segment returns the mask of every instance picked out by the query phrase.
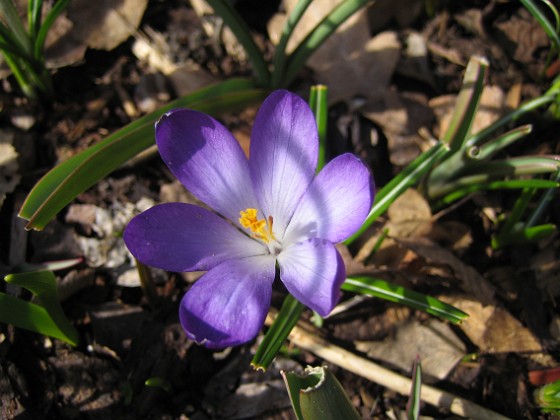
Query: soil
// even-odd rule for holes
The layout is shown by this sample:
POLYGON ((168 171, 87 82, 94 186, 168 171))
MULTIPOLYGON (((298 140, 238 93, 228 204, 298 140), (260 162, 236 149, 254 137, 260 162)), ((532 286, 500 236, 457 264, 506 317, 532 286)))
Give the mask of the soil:
MULTIPOLYGON (((82 61, 54 71, 56 99, 48 105, 35 105, 21 95, 12 77, 3 80, 0 91, 2 136, 12 136, 19 155, 18 184, 7 193, 0 212, 0 271, 5 274, 21 271, 26 265, 81 257, 80 264, 57 272, 65 313, 80 332, 80 345, 74 346, 0 323, 0 414, 5 419, 119 419, 294 418, 279 370, 300 370, 307 365, 327 365, 332 369, 363 418, 393 418, 404 414, 407 398, 294 346, 287 346, 266 373, 252 370, 250 363, 259 341, 223 351, 208 350, 187 339, 178 322, 178 302, 200 273, 152 272, 155 294, 146 293, 137 280, 134 266, 119 237, 127 220, 146 206, 163 201, 192 201, 155 154, 116 171, 76 198, 43 232, 25 232, 18 212, 28 192, 46 171, 144 114, 143 101, 151 99, 156 105, 177 96, 169 80, 155 73, 132 53, 133 37, 110 51, 88 49, 82 61), (138 89, 149 81, 163 80, 163 97, 138 89), (132 99, 136 112, 128 112, 125 99, 132 99)), ((559 293, 559 240, 556 234, 539 242, 494 250, 489 246, 502 217, 506 217, 519 193, 503 191, 476 195, 424 221, 413 217, 415 234, 390 235, 397 241, 369 260, 360 256, 388 222, 397 223, 394 213, 383 217, 365 237, 348 251, 348 271, 362 271, 472 310, 470 325, 481 331, 479 336, 452 325, 448 332, 458 339, 461 356, 443 377, 427 377, 425 382, 513 418, 546 418, 533 398, 536 385, 529 373, 558 366, 560 318, 556 306, 559 293), (485 308, 495 308, 491 316, 484 317, 485 308), (465 266, 475 273, 464 277, 465 266), (494 296, 482 295, 487 286, 494 296)), ((550 85, 547 56, 550 46, 530 16, 517 2, 489 1, 443 2, 431 13, 424 9, 409 17, 394 9, 371 31, 394 31, 402 41, 412 32, 422 34, 429 48, 426 55, 430 76, 423 80, 396 67, 387 88, 425 116, 421 124, 437 137, 441 130, 436 112, 427 103, 432 99, 459 93, 466 60, 475 54, 487 57, 491 66, 486 84, 517 97, 516 104, 541 95, 550 85)), ((252 73, 244 58, 232 55, 221 41, 210 39, 201 29, 201 20, 184 1, 150 1, 139 28, 152 28, 163 35, 176 62, 192 60, 216 80, 252 73)), ((368 118, 367 107, 353 107, 356 96, 350 96, 330 105, 330 154, 353 151, 371 165, 379 188, 421 151, 418 140, 399 149, 391 140, 394 133, 378 118, 368 118)), ((338 345, 410 377, 409 368, 389 363, 374 350, 397 336, 403 325, 428 325, 431 316, 379 299, 368 299, 325 321, 320 332, 338 345)), ((558 123, 542 110, 522 118, 535 127, 531 136, 508 150, 511 155, 560 153, 558 123)), ((244 1, 235 2, 268 57, 274 49, 264 24, 283 7, 279 2, 244 1)), ((221 117, 241 141, 247 141, 255 109, 221 117)), ((306 97, 307 86, 317 81, 317 74, 306 68, 291 89, 306 97)), ((560 204, 556 198, 545 211, 544 221, 559 224, 560 204)), ((451 416, 447 410, 423 403, 421 413, 438 419, 451 416)), ((28 299, 28 295, 1 282, 0 290, 28 299)), ((272 305, 279 308, 285 292, 277 286, 272 305)), ((380 7, 407 2, 378 2, 380 7)), ((345 293, 343 301, 351 301, 353 295, 345 293)), ((307 322, 313 314, 304 312, 307 322)))

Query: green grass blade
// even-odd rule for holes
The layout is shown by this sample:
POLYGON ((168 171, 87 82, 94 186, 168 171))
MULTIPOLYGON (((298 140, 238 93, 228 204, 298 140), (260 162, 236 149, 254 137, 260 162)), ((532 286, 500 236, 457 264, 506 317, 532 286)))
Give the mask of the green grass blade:
POLYGON ((285 340, 288 336, 299 319, 304 308, 304 306, 291 295, 287 295, 281 308, 278 315, 265 335, 250 364, 256 369, 266 370, 270 365, 280 349, 285 340))
POLYGON ((339 26, 360 9, 368 4, 371 0, 345 0, 333 9, 308 35, 288 58, 286 66, 286 70, 283 76, 281 86, 289 86, 297 76, 309 58, 323 43, 330 35, 336 31, 339 26))
POLYGON ((45 18, 44 23, 40 27, 34 42, 34 49, 35 57, 43 57, 43 50, 46 38, 50 29, 55 21, 68 5, 69 0, 58 0, 53 6, 45 18))
POLYGON ((112 134, 102 141, 56 166, 37 183, 26 199, 20 212, 19 216, 29 221, 26 228, 41 230, 59 211, 79 194, 119 167, 131 158, 154 143, 153 125, 164 112, 177 107, 188 107, 212 114, 217 114, 238 109, 263 99, 267 91, 254 88, 254 83, 246 79, 233 79, 202 89, 192 94, 176 100, 154 112, 141 118, 112 134))
POLYGON ((34 272, 11 274, 4 278, 7 283, 22 287, 30 291, 36 298, 43 308, 44 307, 48 315, 64 335, 66 341, 73 345, 77 345, 78 341, 78 333, 68 320, 65 315, 60 304, 55 275, 50 271, 34 272))
POLYGON ((325 164, 326 154, 327 127, 328 119, 327 101, 328 89, 325 85, 321 85, 311 86, 310 95, 310 101, 309 99, 310 106, 315 116, 317 124, 319 136, 319 154, 318 158, 317 173, 321 170, 325 164))
MULTIPOLYGON (((527 226, 529 227, 534 226, 538 222, 545 210, 551 203, 554 197, 558 193, 558 188, 550 188, 545 192, 539 200, 533 211, 530 215, 527 220, 527 226)), ((552 180, 555 182, 560 183, 560 170, 558 170, 554 176, 552 180)))
POLYGON ((531 133, 532 129, 531 125, 527 124, 516 128, 503 134, 479 147, 477 146, 471 146, 468 153, 476 160, 488 160, 508 146, 531 133))
POLYGON ((558 188, 560 184, 554 181, 539 179, 515 179, 488 181, 488 176, 484 174, 482 175, 459 179, 459 180, 448 185, 442 197, 434 201, 433 206, 436 209, 444 207, 468 195, 478 191, 490 190, 513 189, 521 189, 525 188, 542 189, 558 188))
POLYGON ((286 63, 286 47, 296 25, 297 25, 304 13, 312 2, 312 0, 300 0, 296 5, 286 22, 279 42, 275 49, 274 62, 274 69, 272 75, 272 87, 276 88, 280 87, 286 63))
POLYGON ((27 53, 32 54, 32 47, 30 38, 27 32, 15 6, 12 0, 0 0, 0 17, 13 33, 15 38, 18 42, 22 49, 24 49, 27 53))
POLYGON ((418 183, 423 176, 449 151, 447 145, 443 143, 439 143, 419 156, 413 161, 395 177, 380 190, 377 192, 373 206, 369 214, 360 229, 344 242, 348 245, 358 238, 379 216, 383 214, 396 199, 409 188, 418 183))
POLYGON ((348 277, 342 286, 342 290, 363 294, 380 298, 396 303, 403 304, 449 321, 455 323, 459 323, 469 316, 462 311, 433 297, 416 292, 401 286, 395 285, 383 280, 364 276, 348 277))
MULTIPOLYGON (((520 0, 525 7, 533 16, 538 22, 541 26, 553 44, 556 51, 560 53, 560 37, 555 27, 551 23, 547 17, 540 9, 533 0, 520 0)), ((555 12, 556 17, 558 12, 555 12)), ((553 7, 551 10, 555 11, 553 7)))
POLYGON ((414 362, 412 380, 412 386, 407 405, 406 411, 408 420, 417 420, 420 414, 421 394, 422 377, 421 368, 421 363, 418 355, 414 362))
POLYGON ((466 140, 475 117, 484 85, 485 75, 489 65, 487 60, 482 57, 472 57, 468 63, 463 80, 461 90, 458 96, 453 114, 448 128, 443 137, 443 141, 448 142, 452 154, 462 149, 466 140))
POLYGON ((0 321, 14 326, 20 328, 65 341, 73 345, 77 344, 60 329, 51 317, 45 308, 36 304, 22 300, 12 296, 0 292, 0 321))
POLYGON ((252 65, 259 87, 270 87, 270 73, 262 53, 254 41, 249 28, 241 17, 227 0, 206 0, 209 5, 213 8, 216 14, 220 16, 229 27, 245 50, 252 65))
POLYGON ((492 239, 491 244, 494 249, 499 249, 507 246, 527 244, 536 242, 549 237, 557 231, 556 225, 552 224, 544 224, 541 225, 517 229, 507 233, 498 235, 492 239))
POLYGON ((28 9, 27 13, 28 21, 28 30, 32 43, 36 38, 38 33, 41 26, 42 16, 42 12, 43 0, 28 0, 28 9))
POLYGON ((479 146, 489 139, 494 133, 528 113, 546 105, 553 103, 558 98, 559 88, 551 89, 547 94, 526 102, 516 109, 498 120, 476 134, 469 137, 466 143, 466 147, 479 146))

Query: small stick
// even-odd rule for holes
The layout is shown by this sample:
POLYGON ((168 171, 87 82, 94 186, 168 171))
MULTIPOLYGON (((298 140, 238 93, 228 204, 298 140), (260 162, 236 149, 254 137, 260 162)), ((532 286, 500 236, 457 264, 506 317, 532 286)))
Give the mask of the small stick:
MULTIPOLYGON (((398 374, 371 361, 358 356, 321 338, 310 326, 306 326, 300 321, 293 329, 288 338, 295 345, 310 352, 327 361, 403 395, 409 395, 411 387, 411 379, 398 374)), ((450 393, 428 385, 422 385, 421 392, 421 399, 425 402, 438 407, 446 409, 457 415, 469 418, 474 418, 482 420, 500 420, 508 418, 488 409, 450 393)), ((270 325, 276 316, 272 309, 266 320, 266 324, 270 325)))

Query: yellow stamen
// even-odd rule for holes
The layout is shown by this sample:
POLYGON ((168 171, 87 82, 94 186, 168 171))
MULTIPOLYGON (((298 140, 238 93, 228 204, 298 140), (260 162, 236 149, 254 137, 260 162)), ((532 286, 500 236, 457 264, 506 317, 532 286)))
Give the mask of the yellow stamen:
POLYGON ((239 221, 241 225, 245 228, 249 229, 253 233, 251 236, 259 239, 266 243, 269 243, 271 239, 275 241, 275 238, 272 229, 273 224, 273 220, 272 216, 268 216, 268 222, 264 219, 258 219, 257 216, 258 210, 253 208, 248 208, 244 211, 240 211, 240 216, 239 221))

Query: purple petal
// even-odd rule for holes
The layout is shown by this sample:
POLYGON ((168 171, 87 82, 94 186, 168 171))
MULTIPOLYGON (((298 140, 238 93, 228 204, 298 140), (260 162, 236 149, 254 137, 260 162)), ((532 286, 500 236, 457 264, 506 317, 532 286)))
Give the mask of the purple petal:
POLYGON ((280 253, 278 257, 278 264, 280 268, 280 278, 290 293, 300 302, 324 316, 328 315, 340 298, 340 288, 345 279, 345 268, 342 258, 332 243, 326 240, 312 238, 300 243, 292 245, 280 253))
POLYGON ((334 243, 344 240, 357 230, 363 223, 371 208, 374 195, 374 188, 373 179, 369 170, 358 158, 351 154, 344 154, 329 162, 317 176, 302 199, 286 231, 284 242, 289 243, 297 242, 307 237, 316 237, 326 239, 334 243))
POLYGON ((201 277, 189 290, 182 300, 179 313, 182 326, 190 338, 210 348, 222 348, 241 344, 251 340, 257 335, 263 324, 270 305, 272 286, 275 275, 275 259, 271 256, 230 260, 214 268, 201 277))
POLYGON ((249 164, 255 193, 265 217, 273 216, 276 236, 280 239, 300 199, 312 180, 316 169, 318 152, 318 134, 314 116, 307 103, 297 96, 286 91, 275 91, 263 103, 255 119, 251 139, 249 164))
POLYGON ((127 247, 136 258, 144 264, 176 272, 199 270, 207 270, 228 259, 262 254, 266 252, 263 245, 243 234, 229 223, 213 213, 198 206, 181 203, 168 203, 158 205, 149 209, 132 219, 126 227, 123 238, 127 247))
POLYGON ((239 212, 249 207, 256 208, 256 202, 251 185, 248 162, 240 146, 229 131, 221 124, 210 116, 193 110, 180 109, 164 114, 156 125, 156 142, 161 156, 171 171, 196 197, 216 211, 234 222, 239 219, 239 212))

